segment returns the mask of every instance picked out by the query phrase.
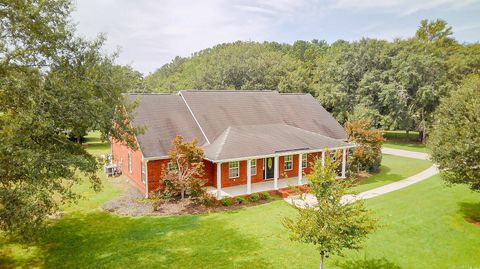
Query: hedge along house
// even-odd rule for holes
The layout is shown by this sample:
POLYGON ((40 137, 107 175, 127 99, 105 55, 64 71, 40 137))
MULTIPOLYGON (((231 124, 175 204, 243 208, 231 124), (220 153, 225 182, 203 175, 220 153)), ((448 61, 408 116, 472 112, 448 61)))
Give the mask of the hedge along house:
POLYGON ((138 150, 133 150, 118 141, 112 141, 112 152, 113 160, 142 193, 148 197, 149 191, 159 188, 162 169, 170 169, 168 152, 176 135, 181 134, 186 142, 196 138, 204 151, 205 177, 207 189, 219 198, 226 196, 234 196, 278 189, 293 185, 302 185, 307 183, 305 178, 310 172, 312 162, 317 158, 325 159, 325 149, 340 152, 342 161, 339 177, 345 177, 347 151, 354 146, 346 142, 346 133, 340 124, 309 94, 282 94, 275 91, 244 91, 188 90, 173 94, 131 94, 127 96, 127 102, 140 102, 133 114, 129 116, 129 120, 134 127, 145 127, 145 133, 137 136, 138 150))

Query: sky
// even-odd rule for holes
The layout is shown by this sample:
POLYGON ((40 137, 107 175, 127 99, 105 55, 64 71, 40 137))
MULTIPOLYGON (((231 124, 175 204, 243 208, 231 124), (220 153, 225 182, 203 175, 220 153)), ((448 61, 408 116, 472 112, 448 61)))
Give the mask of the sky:
POLYGON ((119 50, 118 64, 128 64, 146 75, 172 60, 176 56, 189 56, 193 53, 220 43, 238 41, 274 41, 284 43, 292 43, 297 40, 325 40, 330 43, 340 39, 352 41, 365 37, 390 40, 413 36, 422 19, 444 18, 453 29, 454 38, 460 42, 480 42, 480 0, 295 0, 165 0, 76 0, 76 9, 73 14, 73 20, 80 35, 91 39, 102 32, 108 38, 104 49, 109 53, 119 50))

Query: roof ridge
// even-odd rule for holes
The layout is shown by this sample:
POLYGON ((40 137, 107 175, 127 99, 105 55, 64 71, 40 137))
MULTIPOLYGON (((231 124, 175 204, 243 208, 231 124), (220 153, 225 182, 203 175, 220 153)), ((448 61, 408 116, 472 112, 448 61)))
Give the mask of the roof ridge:
POLYGON ((280 95, 310 95, 308 94, 312 95, 309 93, 299 93, 291 92, 293 93, 284 92, 280 92, 280 95))
POLYGON ((217 90, 199 89, 188 89, 184 90, 180 90, 179 92, 222 92, 235 93, 254 92, 277 92, 278 94, 278 91, 274 90, 217 90))
MULTIPOLYGON (((334 140, 338 141, 340 140, 324 135, 311 131, 301 128, 288 124, 285 125, 287 125, 294 128, 307 132, 320 136, 325 137, 325 138, 334 140)), ((341 142, 348 143, 348 142, 341 141, 341 142)))
POLYGON ((149 93, 143 92, 131 92, 129 93, 124 93, 124 95, 176 95, 176 93, 157 93, 153 92, 149 93))

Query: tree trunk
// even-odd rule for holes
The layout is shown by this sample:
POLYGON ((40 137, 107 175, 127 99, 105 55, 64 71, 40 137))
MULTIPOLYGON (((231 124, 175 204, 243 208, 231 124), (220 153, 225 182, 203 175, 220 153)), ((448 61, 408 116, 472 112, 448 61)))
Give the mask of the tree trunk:
POLYGON ((185 189, 181 189, 181 198, 183 201, 185 194, 185 189))
POLYGON ((323 267, 324 253, 322 250, 320 253, 321 257, 320 264, 320 269, 321 269, 325 268, 323 267))
POLYGON ((409 129, 407 129, 406 132, 406 140, 409 141, 410 141, 409 133, 409 129))

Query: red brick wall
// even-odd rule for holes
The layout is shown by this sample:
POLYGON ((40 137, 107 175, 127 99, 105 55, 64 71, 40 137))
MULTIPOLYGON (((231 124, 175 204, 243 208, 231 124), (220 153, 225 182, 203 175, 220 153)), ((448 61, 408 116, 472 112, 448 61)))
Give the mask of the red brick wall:
MULTIPOLYGON (((229 163, 222 163, 221 174, 222 172, 222 187, 227 187, 239 185, 247 185, 247 172, 246 174, 247 165, 246 161, 240 161, 239 163, 240 169, 238 178, 232 178, 232 179, 228 177, 228 171, 229 163)), ((279 156, 279 179, 295 177, 299 176, 298 175, 298 154, 293 154, 293 170, 284 171, 284 156, 279 156)), ((309 153, 307 156, 307 168, 303 168, 303 174, 308 175, 311 171, 313 164, 317 158, 321 159, 321 152, 317 153, 309 153)), ((263 162, 264 159, 257 159, 257 174, 252 176, 252 183, 255 183, 264 181, 263 176, 264 171, 263 162)), ((213 164, 213 177, 212 175, 213 182, 212 186, 216 187, 216 164, 213 164)))
MULTIPOLYGON (((160 186, 161 175, 162 175, 164 169, 167 169, 167 166, 170 160, 168 159, 164 159, 162 160, 152 160, 148 162, 148 181, 149 189, 148 187, 149 192, 153 190, 158 189, 160 186)), ((211 161, 204 160, 204 177, 207 181, 205 185, 208 186, 213 186, 214 176, 213 178, 214 172, 214 165, 211 161)))
POLYGON ((142 181, 142 155, 140 151, 131 149, 124 143, 113 140, 111 145, 112 151, 113 162, 119 166, 123 174, 128 177, 133 184, 143 193, 145 193, 145 185, 142 181), (131 174, 128 168, 128 155, 129 151, 131 154, 132 173, 131 174))

